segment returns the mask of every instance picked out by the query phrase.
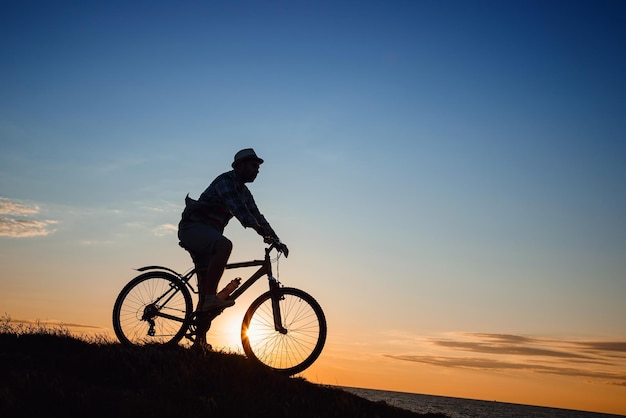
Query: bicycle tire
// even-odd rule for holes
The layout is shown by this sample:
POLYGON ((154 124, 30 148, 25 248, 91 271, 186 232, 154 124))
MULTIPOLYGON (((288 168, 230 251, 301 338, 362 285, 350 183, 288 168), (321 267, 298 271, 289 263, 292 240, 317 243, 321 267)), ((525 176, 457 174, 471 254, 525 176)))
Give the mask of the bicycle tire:
POLYGON ((273 370, 290 376, 302 372, 307 368, 319 357, 325 344, 327 333, 327 326, 325 316, 322 309, 316 300, 306 292, 298 289, 285 287, 264 293, 255 300, 248 309, 243 320, 241 331, 241 338, 244 351, 249 358, 273 370), (275 330, 272 305, 272 292, 277 292, 280 302, 282 325, 288 330, 284 334, 275 330))
POLYGON ((139 345, 152 344, 175 345, 182 339, 189 327, 193 311, 192 299, 189 291, 184 283, 177 277, 166 272, 158 271, 151 271, 138 276, 132 280, 122 289, 115 302, 113 312, 113 327, 116 335, 121 343, 127 345, 139 345), (172 292, 164 298, 158 299, 168 292, 172 292), (158 316, 164 313, 170 317, 158 316))

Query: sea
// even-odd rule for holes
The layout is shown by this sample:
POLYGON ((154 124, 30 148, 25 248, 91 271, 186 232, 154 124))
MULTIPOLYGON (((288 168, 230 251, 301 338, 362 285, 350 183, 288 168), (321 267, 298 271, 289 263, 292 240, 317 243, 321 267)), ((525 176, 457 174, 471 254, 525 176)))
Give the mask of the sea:
POLYGON ((372 401, 383 401, 392 406, 419 413, 442 413, 451 418, 575 418, 608 418, 625 417, 625 415, 616 415, 554 408, 524 405, 492 401, 486 401, 449 397, 367 389, 347 387, 339 387, 341 389, 372 401))

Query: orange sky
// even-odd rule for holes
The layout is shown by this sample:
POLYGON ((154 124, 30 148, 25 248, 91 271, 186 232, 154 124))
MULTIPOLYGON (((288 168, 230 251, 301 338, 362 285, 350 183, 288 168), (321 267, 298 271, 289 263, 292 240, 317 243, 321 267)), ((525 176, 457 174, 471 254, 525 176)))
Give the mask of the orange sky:
MULTIPOLYGON (((265 161, 251 189, 259 208, 291 252, 276 268, 282 283, 311 293, 325 310, 329 326, 327 348, 305 376, 314 382, 610 412, 626 414, 626 221, 626 124, 625 2, 620 0, 542 1, 374 1, 256 2, 143 2, 111 0, 80 8, 64 1, 5 2, 0 17, 0 93, 0 311, 16 319, 54 321, 110 329, 115 296, 141 266, 159 264, 184 272, 192 264, 189 255, 179 247, 176 232, 186 193, 196 199, 216 176, 229 170, 236 150, 252 147, 265 161)), ((232 262, 263 257, 263 240, 233 219, 224 233, 234 244, 232 262)), ((249 300, 247 295, 219 319, 229 332, 213 326, 213 345, 239 350, 238 329, 249 300)), ((250 298, 267 289, 261 282, 251 289, 250 298)))

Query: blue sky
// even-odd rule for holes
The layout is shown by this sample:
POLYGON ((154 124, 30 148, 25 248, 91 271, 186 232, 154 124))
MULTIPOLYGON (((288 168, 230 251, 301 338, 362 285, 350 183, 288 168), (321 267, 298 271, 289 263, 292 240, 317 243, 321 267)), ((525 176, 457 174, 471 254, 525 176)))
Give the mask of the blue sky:
MULTIPOLYGON (((623 342, 626 286, 626 168, 626 57, 626 8, 621 1, 553 1, 165 2, 67 2, 7 1, 0 16, 0 250, 0 308, 16 318, 54 320, 108 327, 113 299, 138 265, 160 263, 184 271, 190 262, 177 244, 175 229, 186 193, 197 197, 215 175, 227 170, 236 150, 252 146, 266 161, 252 189, 260 208, 293 252, 279 267, 287 284, 310 291, 322 302, 332 324, 325 369, 315 371, 328 384, 367 385, 369 381, 354 370, 332 369, 359 344, 368 364, 385 360, 396 373, 394 358, 415 356, 424 336, 520 334, 529 338, 563 339, 623 342)), ((226 233, 235 243, 234 259, 258 258, 263 243, 233 220, 226 233)), ((484 393, 418 384, 408 378, 398 389, 492 399, 488 382, 484 393)), ((540 402, 530 394, 519 402, 540 402)))

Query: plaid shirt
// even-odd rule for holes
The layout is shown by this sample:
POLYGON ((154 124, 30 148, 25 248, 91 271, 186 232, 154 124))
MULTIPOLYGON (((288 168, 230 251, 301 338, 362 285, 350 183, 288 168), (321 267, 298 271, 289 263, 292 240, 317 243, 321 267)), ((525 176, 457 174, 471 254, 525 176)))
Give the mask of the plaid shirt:
POLYGON ((265 218, 260 212, 249 189, 243 184, 238 184, 234 170, 231 170, 218 176, 201 195, 198 201, 206 208, 203 211, 207 219, 223 230, 233 216, 237 218, 244 227, 252 227, 259 225, 272 235, 276 235, 265 218))

